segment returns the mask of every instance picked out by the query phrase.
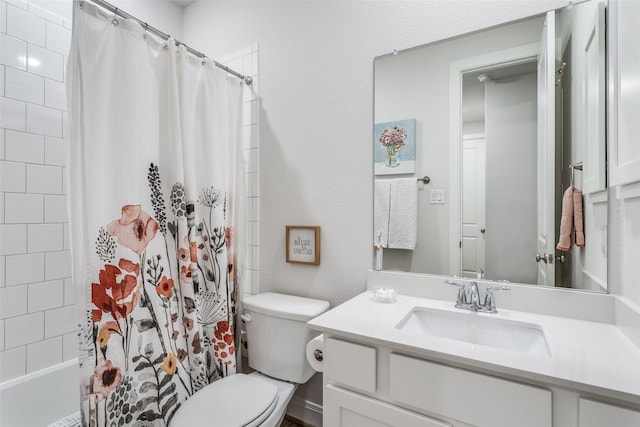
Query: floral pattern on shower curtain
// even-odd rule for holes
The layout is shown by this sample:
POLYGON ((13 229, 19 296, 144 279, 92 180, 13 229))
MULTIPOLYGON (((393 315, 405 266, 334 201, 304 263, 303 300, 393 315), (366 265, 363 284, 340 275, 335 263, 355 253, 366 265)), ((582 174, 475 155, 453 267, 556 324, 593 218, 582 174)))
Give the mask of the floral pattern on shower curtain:
POLYGON ((212 62, 190 56, 184 47, 151 39, 136 22, 112 17, 93 5, 82 3, 75 6, 72 50, 69 62, 72 154, 70 173, 71 227, 74 280, 78 296, 82 421, 86 426, 166 426, 186 399, 213 381, 236 372, 237 351, 234 318, 238 295, 241 225, 241 152, 238 141, 240 120, 241 82, 216 68, 212 62))

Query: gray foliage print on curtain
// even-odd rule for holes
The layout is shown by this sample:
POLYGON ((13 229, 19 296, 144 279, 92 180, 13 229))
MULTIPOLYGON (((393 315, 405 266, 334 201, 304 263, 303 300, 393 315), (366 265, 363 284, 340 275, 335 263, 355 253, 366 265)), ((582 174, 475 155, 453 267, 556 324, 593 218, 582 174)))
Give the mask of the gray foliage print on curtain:
POLYGON ((236 372, 233 316, 236 298, 233 261, 230 249, 231 230, 224 225, 226 202, 224 193, 213 187, 203 188, 197 202, 186 200, 182 183, 173 184, 170 193, 171 216, 167 213, 158 166, 150 164, 148 175, 153 216, 143 210, 140 204, 122 206, 119 218, 96 230, 95 253, 103 264, 91 286, 91 310, 88 323, 80 332, 81 363, 94 370, 83 390, 83 424, 93 426, 146 425, 167 425, 183 401, 212 381, 236 372))

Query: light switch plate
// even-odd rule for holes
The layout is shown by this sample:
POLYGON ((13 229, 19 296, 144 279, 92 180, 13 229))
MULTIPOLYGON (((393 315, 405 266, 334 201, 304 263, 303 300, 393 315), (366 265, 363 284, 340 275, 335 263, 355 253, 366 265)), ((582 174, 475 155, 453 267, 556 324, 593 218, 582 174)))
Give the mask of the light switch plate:
POLYGON ((432 204, 444 204, 444 190, 437 190, 434 189, 430 190, 430 196, 429 203, 432 204))

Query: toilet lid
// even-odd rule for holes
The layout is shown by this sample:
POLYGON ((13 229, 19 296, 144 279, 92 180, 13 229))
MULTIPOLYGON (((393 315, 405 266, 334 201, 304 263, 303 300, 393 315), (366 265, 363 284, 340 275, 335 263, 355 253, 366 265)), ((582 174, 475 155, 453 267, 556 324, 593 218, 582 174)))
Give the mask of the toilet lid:
POLYGON ((184 402, 171 421, 171 427, 211 427, 215 426, 236 427, 247 427, 257 425, 269 416, 277 404, 277 387, 263 380, 244 374, 236 374, 224 378, 208 385, 199 391, 184 402))

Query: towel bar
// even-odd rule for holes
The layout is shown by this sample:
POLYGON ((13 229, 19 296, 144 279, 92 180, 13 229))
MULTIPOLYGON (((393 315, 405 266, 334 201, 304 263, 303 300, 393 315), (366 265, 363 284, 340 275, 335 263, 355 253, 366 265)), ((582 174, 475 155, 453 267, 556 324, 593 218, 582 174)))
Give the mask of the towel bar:
POLYGON ((583 164, 582 162, 578 162, 576 163, 570 164, 569 167, 571 172, 570 181, 570 186, 573 187, 574 179, 574 172, 575 170, 579 170, 582 171, 583 169, 583 164))

